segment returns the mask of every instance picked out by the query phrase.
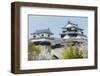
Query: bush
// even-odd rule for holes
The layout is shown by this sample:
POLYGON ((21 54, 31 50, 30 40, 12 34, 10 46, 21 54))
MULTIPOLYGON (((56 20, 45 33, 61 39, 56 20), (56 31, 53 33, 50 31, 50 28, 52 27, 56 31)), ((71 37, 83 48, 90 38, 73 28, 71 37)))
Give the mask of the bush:
POLYGON ((41 50, 39 45, 35 45, 35 44, 29 41, 28 46, 29 51, 39 53, 41 50))
POLYGON ((83 58, 82 54, 77 47, 73 46, 69 45, 71 46, 69 46, 66 48, 65 49, 63 55, 63 59, 72 59, 83 58))

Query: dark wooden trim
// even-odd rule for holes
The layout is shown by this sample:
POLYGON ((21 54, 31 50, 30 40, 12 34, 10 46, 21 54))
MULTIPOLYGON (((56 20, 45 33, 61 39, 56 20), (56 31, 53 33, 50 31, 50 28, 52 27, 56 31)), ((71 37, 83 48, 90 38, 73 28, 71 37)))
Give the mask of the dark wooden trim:
POLYGON ((98 35, 97 31, 98 33, 97 28, 98 28, 97 25, 97 7, 89 6, 85 6, 69 5, 54 4, 40 3, 36 3, 20 2, 15 2, 11 3, 11 72, 16 74, 31 73, 47 72, 63 71, 67 71, 80 70, 92 69, 96 69, 97 67, 97 45, 98 47, 97 42, 97 33, 98 35), (94 31, 95 29, 94 34, 95 34, 94 41, 95 45, 94 43, 95 46, 94 47, 95 52, 94 55, 95 55, 94 60, 95 58, 94 64, 96 65, 90 66, 85 66, 81 67, 83 66, 77 67, 78 66, 74 67, 70 67, 54 68, 49 68, 39 69, 35 69, 29 70, 31 69, 24 70, 20 70, 20 7, 23 7, 21 6, 33 7, 50 8, 65 9, 72 9, 87 10, 93 10, 95 13, 94 17, 95 15, 94 22, 95 22, 94 26, 95 24, 94 28, 95 26, 94 31))
POLYGON ((98 49, 97 51, 98 47, 98 19, 97 21, 98 14, 98 10, 96 6, 95 10, 95 14, 94 17, 95 15, 94 19, 94 23, 95 21, 94 26, 95 24, 94 29, 94 35, 95 33, 94 40, 94 52, 95 50, 94 55, 94 61, 95 59, 94 63, 96 68, 98 68, 98 49))
POLYGON ((73 71, 84 70, 97 69, 95 66, 85 66, 81 67, 69 67, 55 68, 50 68, 42 69, 38 69, 32 70, 34 69, 30 70, 31 69, 27 70, 20 70, 15 73, 16 74, 20 74, 33 73, 39 73, 50 72, 54 72, 67 71, 73 71))
POLYGON ((15 23, 15 5, 16 4, 12 3, 11 8, 11 72, 14 73, 15 71, 15 42, 14 44, 15 38, 15 25, 14 27, 15 23))
POLYGON ((20 71, 20 10, 16 3, 12 3, 11 6, 11 72, 13 73, 17 73, 18 71, 19 69, 20 71))
POLYGON ((95 8, 95 6, 88 6, 74 5, 69 5, 59 4, 55 4, 43 3, 39 3, 25 2, 21 2, 20 2, 17 1, 12 3, 16 3, 19 7, 23 6, 32 7, 40 7, 51 8, 55 8, 60 9, 58 8, 65 9, 73 9, 86 10, 94 10, 95 8))

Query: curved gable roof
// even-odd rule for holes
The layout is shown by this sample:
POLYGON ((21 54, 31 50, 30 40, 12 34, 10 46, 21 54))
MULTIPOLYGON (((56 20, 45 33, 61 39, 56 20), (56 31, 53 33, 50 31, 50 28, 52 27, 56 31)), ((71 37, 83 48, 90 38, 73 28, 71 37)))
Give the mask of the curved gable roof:
POLYGON ((44 33, 53 35, 51 34, 53 34, 50 30, 49 28, 47 29, 37 30, 33 33, 31 34, 39 34, 44 33))

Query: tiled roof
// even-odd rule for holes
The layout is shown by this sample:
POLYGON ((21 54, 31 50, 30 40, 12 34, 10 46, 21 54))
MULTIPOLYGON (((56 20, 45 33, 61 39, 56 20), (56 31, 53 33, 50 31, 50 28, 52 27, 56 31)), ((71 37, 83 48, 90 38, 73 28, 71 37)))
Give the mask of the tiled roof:
POLYGON ((70 21, 67 22, 69 23, 62 28, 72 28, 72 27, 82 30, 84 30, 80 28, 79 29, 78 24, 71 23, 70 21))
POLYGON ((51 33, 50 29, 48 28, 49 29, 37 30, 33 33, 31 34, 40 34, 43 33, 52 34, 54 33, 51 33))

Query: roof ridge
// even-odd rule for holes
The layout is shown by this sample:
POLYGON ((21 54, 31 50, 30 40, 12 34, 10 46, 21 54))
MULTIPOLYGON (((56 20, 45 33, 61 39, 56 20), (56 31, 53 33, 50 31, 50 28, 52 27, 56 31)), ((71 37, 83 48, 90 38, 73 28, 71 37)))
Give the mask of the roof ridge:
POLYGON ((35 34, 38 33, 36 34, 43 33, 53 34, 50 30, 49 28, 45 29, 37 30, 32 34, 35 34))

